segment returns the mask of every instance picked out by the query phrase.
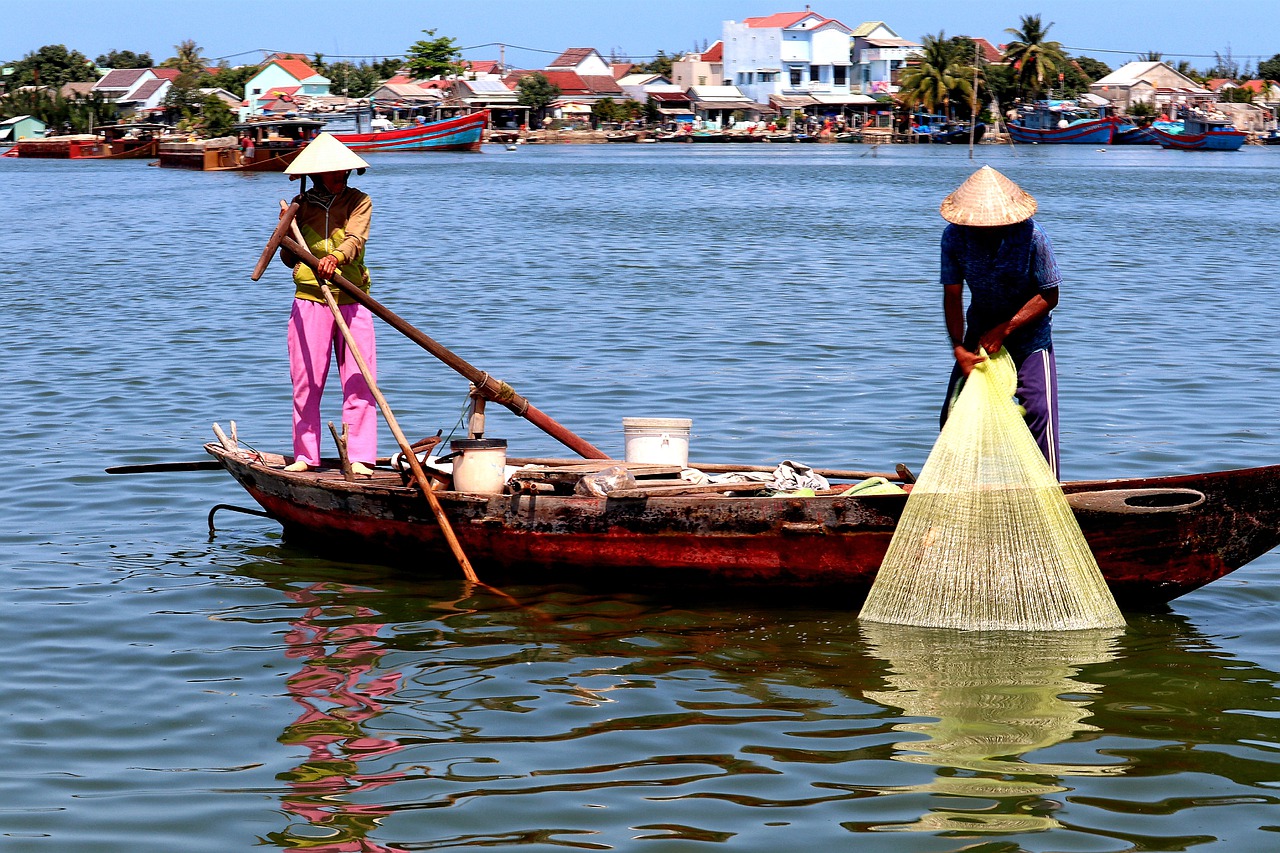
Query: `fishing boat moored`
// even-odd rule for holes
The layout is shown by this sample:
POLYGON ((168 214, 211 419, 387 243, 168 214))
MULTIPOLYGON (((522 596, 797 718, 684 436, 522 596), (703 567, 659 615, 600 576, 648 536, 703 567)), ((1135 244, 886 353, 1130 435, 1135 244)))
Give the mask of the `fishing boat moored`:
POLYGON ((1207 113, 1194 109, 1181 121, 1181 130, 1167 129, 1153 126, 1153 130, 1160 145, 1165 149, 1192 150, 1238 151, 1247 139, 1247 134, 1235 128, 1227 116, 1219 114, 1207 113))
POLYGON ((94 143, 76 142, 70 146, 69 155, 71 159, 150 159, 157 155, 159 143, 164 136, 172 132, 172 128, 164 124, 145 122, 136 122, 102 126, 98 130, 100 139, 94 143))
POLYGON ((391 130, 375 131, 367 133, 334 133, 335 137, 353 151, 373 153, 383 151, 480 151, 484 131, 489 119, 489 111, 480 111, 468 115, 391 130))
POLYGON ((323 123, 315 120, 294 118, 256 120, 235 125, 236 136, 204 140, 184 140, 162 141, 158 147, 159 166, 181 168, 206 171, 283 172, 310 140, 320 133, 323 123), (238 138, 246 134, 254 143, 251 149, 243 151, 238 138))
POLYGON ((1007 123, 1008 131, 1013 142, 1027 144, 1086 144, 1101 145, 1110 144, 1113 140, 1116 122, 1112 117, 1098 116, 1096 111, 1081 108, 1073 101, 1047 101, 1021 107, 1018 111, 1018 116, 1007 123))

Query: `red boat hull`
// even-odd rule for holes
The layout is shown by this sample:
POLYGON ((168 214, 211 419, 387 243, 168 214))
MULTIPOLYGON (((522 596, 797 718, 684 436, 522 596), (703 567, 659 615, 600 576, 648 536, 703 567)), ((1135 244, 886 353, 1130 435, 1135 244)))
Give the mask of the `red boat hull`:
MULTIPOLYGON (((552 495, 473 495, 441 491, 438 496, 470 561, 485 580, 545 582, 573 579, 626 586, 757 587, 772 591, 836 588, 860 597, 871 585, 904 505, 906 496, 743 498, 718 495, 617 500, 552 495)), ((1131 606, 1164 603, 1224 576, 1280 544, 1280 465, 1263 468, 1164 478, 1071 483, 1063 485, 1106 580, 1119 601, 1131 606)), ((417 567, 445 576, 458 570, 426 502, 392 474, 370 481, 345 482, 337 472, 292 474, 281 471, 279 456, 269 466, 209 444, 206 448, 283 528, 288 539, 307 547, 417 567)))
POLYGON ((402 129, 362 134, 335 134, 336 138, 355 151, 363 152, 419 150, 426 151, 481 151, 482 134, 490 116, 487 110, 472 114, 402 129))

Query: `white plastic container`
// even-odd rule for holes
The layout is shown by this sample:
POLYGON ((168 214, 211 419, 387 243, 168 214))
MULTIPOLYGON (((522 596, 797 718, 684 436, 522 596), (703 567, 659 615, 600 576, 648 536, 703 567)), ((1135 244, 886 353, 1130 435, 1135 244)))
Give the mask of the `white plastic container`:
POLYGON ((506 479, 505 470, 507 441, 500 439, 460 439, 450 442, 451 450, 459 454, 453 461, 453 486, 456 491, 480 494, 498 494, 502 492, 506 479))
POLYGON ((626 462, 678 465, 687 468, 689 440, 692 421, 686 418, 623 418, 626 462))

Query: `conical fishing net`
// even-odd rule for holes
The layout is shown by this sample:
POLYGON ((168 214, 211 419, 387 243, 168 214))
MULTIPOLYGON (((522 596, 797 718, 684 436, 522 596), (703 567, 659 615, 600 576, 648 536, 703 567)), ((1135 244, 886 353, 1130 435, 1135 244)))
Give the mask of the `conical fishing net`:
POLYGON ((1012 359, 1003 348, 971 372, 913 488, 860 617, 868 621, 970 630, 1068 630, 1117 626, 1125 624, 1060 486, 1022 418, 1022 412, 1013 399, 1018 377, 1012 359))

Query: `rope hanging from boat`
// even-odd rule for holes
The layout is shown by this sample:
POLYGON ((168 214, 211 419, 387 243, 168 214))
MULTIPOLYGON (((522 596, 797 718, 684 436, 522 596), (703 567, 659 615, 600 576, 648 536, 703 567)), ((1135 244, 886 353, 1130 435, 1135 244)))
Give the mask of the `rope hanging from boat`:
POLYGON ((1018 379, 1012 359, 1003 348, 971 372, 912 490, 860 617, 867 621, 968 630, 1070 630, 1118 626, 1125 624, 1060 486, 1027 427, 1013 396, 1018 379))

